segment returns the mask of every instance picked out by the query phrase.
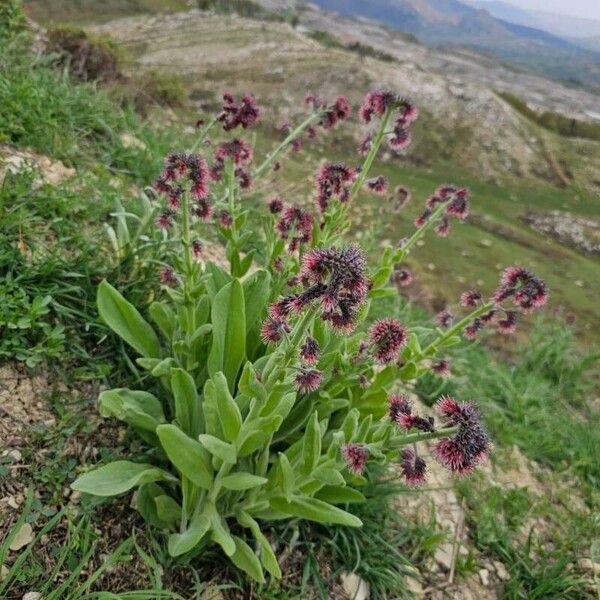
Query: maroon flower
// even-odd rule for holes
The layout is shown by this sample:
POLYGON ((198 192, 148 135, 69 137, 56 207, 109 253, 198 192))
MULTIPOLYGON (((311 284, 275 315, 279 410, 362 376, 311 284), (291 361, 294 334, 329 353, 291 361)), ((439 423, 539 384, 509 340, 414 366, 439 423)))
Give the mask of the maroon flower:
POLYGON ((278 318, 271 316, 267 316, 261 327, 261 338, 265 344, 279 342, 285 333, 289 333, 290 328, 287 322, 284 318, 278 318))
POLYGON ((281 215, 275 226, 276 231, 283 240, 289 240, 289 244, 288 249, 290 253, 295 252, 301 244, 309 243, 312 239, 313 219, 311 213, 295 205, 284 208, 281 215))
POLYGON ((406 447, 401 450, 400 457, 401 455, 402 461, 400 464, 400 468, 406 480, 407 485, 414 487, 421 485, 425 482, 427 469, 424 459, 417 455, 413 449, 406 447))
POLYGON ((368 449, 365 445, 356 443, 350 443, 342 446, 342 454, 348 468, 354 475, 361 475, 364 471, 364 470, 368 456, 368 449))
POLYGON ((450 361, 447 359, 441 359, 432 363, 431 369, 434 373, 441 377, 448 377, 450 374, 450 361))
POLYGON ((327 162, 320 167, 317 173, 316 180, 316 203, 317 207, 321 213, 326 211, 332 198, 337 198, 340 202, 344 203, 349 200, 351 186, 356 178, 357 174, 355 170, 341 163, 331 163, 327 162))
POLYGON ((321 108, 325 105, 325 100, 319 96, 308 92, 305 96, 304 101, 307 106, 311 106, 313 109, 317 110, 321 108))
POLYGON ((395 271, 393 277, 393 281, 399 285, 403 287, 410 285, 413 281, 413 276, 412 272, 405 268, 402 268, 395 271))
POLYGON ((174 287, 178 284, 178 280, 177 276, 172 268, 167 266, 168 267, 163 267, 160 271, 159 275, 161 283, 170 287, 174 287))
POLYGON ((416 228, 420 228, 424 226, 428 221, 431 215, 431 209, 427 209, 422 213, 415 219, 414 224, 416 228))
POLYGON ((436 319, 442 328, 448 328, 452 323, 454 319, 454 315, 448 310, 444 309, 437 314, 436 319))
POLYGON ((275 161, 273 164, 272 170, 275 172, 279 171, 281 167, 281 162, 279 161, 275 161))
POLYGON ((298 389, 303 392, 312 392, 319 388, 323 378, 323 375, 321 371, 314 369, 309 369, 301 368, 295 379, 295 382, 298 389))
POLYGON ((462 293, 459 300, 460 305, 464 307, 475 307, 478 301, 480 301, 483 295, 477 290, 470 290, 462 293))
POLYGON ((253 155, 252 149, 246 141, 236 138, 230 141, 220 143, 215 150, 213 157, 215 162, 222 163, 228 158, 232 160, 236 166, 246 165, 252 161, 253 155))
POLYGON ((466 339, 473 340, 477 337, 478 332, 484 327, 483 321, 479 318, 475 318, 471 323, 464 328, 463 333, 466 339))
POLYGON ((358 383, 360 387, 364 389, 368 388, 370 383, 367 377, 363 374, 359 374, 357 380, 358 378, 358 383))
POLYGON ((435 229, 436 234, 441 237, 447 237, 450 231, 450 226, 449 219, 445 216, 440 219, 440 221, 435 229))
POLYGON ((499 333, 506 334, 513 334, 516 330, 518 316, 515 311, 506 311, 504 319, 498 320, 497 324, 497 329, 499 333))
POLYGON ((165 230, 172 226, 173 222, 173 213, 170 211, 166 211, 160 214, 159 214, 155 221, 156 226, 160 229, 165 230))
POLYGON ((303 361, 307 363, 312 364, 316 363, 319 359, 320 347, 317 341, 313 337, 308 337, 303 344, 300 349, 300 355, 303 361))
POLYGON ((192 255, 195 260, 200 260, 202 256, 203 250, 204 248, 202 242, 199 240, 194 240, 191 245, 192 255))
POLYGON ((497 309, 492 308, 488 311, 482 315, 480 317, 481 321, 486 325, 492 322, 494 318, 497 313, 497 309))
POLYGON ((494 296, 494 301, 498 304, 511 297, 516 306, 520 307, 523 311, 527 313, 546 304, 548 297, 548 288, 544 281, 529 271, 521 267, 513 266, 505 269, 502 276, 499 287, 494 296))
POLYGON ((357 147, 357 152, 359 155, 364 157, 368 155, 369 151, 371 150, 373 139, 373 134, 369 133, 359 144, 357 147))
POLYGON ((219 215, 219 222, 220 226, 224 229, 230 229, 233 224, 233 218, 231 214, 227 211, 226 210, 222 210, 219 215))
POLYGON ((232 95, 227 93, 223 95, 223 104, 222 109, 217 118, 217 120, 223 124, 223 130, 228 131, 240 126, 245 129, 250 127, 258 121, 262 111, 256 104, 252 95, 244 95, 240 104, 236 103, 232 95))
POLYGON ((397 210, 401 209, 404 206, 410 201, 411 195, 409 189, 402 185, 397 185, 394 190, 394 205, 397 210))
POLYGON ((325 113, 320 123, 324 129, 330 129, 340 122, 348 118, 351 114, 352 110, 350 104, 344 96, 339 96, 333 104, 325 110, 325 113))
POLYGON ((377 176, 377 177, 367 180, 366 184, 368 189, 377 194, 382 195, 386 193, 388 188, 388 180, 382 175, 377 176))
POLYGON ((490 450, 490 440, 481 422, 479 413, 474 403, 470 402, 458 402, 450 397, 441 397, 435 408, 446 418, 448 426, 458 427, 458 431, 451 437, 442 438, 435 446, 432 452, 439 462, 458 475, 468 474, 480 463, 487 458, 490 450))
POLYGON ((394 394, 389 396, 389 414, 390 420, 400 425, 401 421, 402 415, 411 415, 411 403, 409 397, 404 394, 396 395, 394 394))
POLYGON ((283 209, 284 203, 283 205, 283 200, 278 196, 276 196, 269 200, 268 205, 269 210, 272 214, 276 214, 280 213, 283 209))
POLYGON ((191 208, 191 214, 196 217, 202 220, 206 221, 210 219, 213 213, 213 207, 207 200, 203 199, 196 202, 191 208))
POLYGON ((370 328, 368 332, 370 342, 373 348, 373 354, 376 361, 383 364, 393 362, 398 359, 400 351, 406 344, 408 340, 408 331, 397 319, 391 318, 377 320, 370 328))

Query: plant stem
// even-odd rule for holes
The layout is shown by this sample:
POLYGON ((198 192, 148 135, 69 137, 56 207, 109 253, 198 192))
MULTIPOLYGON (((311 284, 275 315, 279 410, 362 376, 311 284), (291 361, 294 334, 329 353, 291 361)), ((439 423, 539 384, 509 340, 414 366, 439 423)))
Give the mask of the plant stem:
POLYGON ((413 234, 401 248, 404 254, 408 254, 410 250, 416 243, 433 225, 436 221, 439 216, 443 213, 446 208, 446 203, 441 203, 433 212, 430 216, 426 223, 421 227, 416 230, 413 234))
POLYGON ((422 355, 426 356, 434 351, 438 345, 455 335, 468 325, 471 321, 492 309, 496 305, 492 302, 489 302, 482 305, 461 320, 432 342, 423 350, 422 355))
POLYGON ((215 116, 206 125, 201 131, 199 135, 194 144, 190 150, 193 154, 204 141, 209 131, 214 125, 217 121, 217 116, 215 116))
POLYGON ((458 431, 458 427, 448 427, 432 432, 421 432, 409 434, 401 437, 394 438, 391 442, 395 448, 401 447, 421 441, 423 441, 445 437, 449 437, 453 435, 458 431))
POLYGON ((312 114, 293 130, 288 135, 267 157, 259 167, 254 171, 253 176, 254 179, 258 178, 267 170, 283 150, 299 135, 309 126, 322 118, 324 113, 322 112, 318 112, 313 114, 312 114))

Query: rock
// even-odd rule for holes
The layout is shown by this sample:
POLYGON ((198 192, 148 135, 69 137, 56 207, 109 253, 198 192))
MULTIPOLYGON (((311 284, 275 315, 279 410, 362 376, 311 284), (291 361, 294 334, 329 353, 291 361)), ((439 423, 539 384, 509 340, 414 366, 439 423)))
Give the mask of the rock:
POLYGON ((578 560, 578 565, 581 570, 589 572, 595 575, 600 575, 600 563, 591 560, 587 558, 583 558, 578 560))
POLYGON ((8 456, 12 457, 15 462, 19 462, 21 460, 22 456, 21 452, 17 449, 12 449, 8 454, 8 456))
POLYGON ((21 527, 17 533, 10 546, 10 550, 15 551, 20 549, 30 543, 33 539, 33 529, 29 523, 24 523, 21 527))
POLYGON ((368 600, 369 598, 370 592, 368 583, 361 579, 356 573, 343 572, 340 576, 341 584, 344 591, 351 600, 368 600))
POLYGON ((422 598, 424 589, 420 581, 410 576, 406 576, 404 580, 408 589, 414 594, 415 598, 422 598))
POLYGON ((128 133, 123 133, 120 137, 121 145, 126 149, 133 148, 141 150, 146 150, 147 148, 146 144, 138 138, 128 133))
POLYGON ((22 600, 40 600, 42 596, 40 592, 28 592, 23 596, 22 600))
POLYGON ((2 565, 0 568, 0 581, 2 581, 8 576, 9 572, 9 570, 7 566, 6 565, 2 565))
POLYGON ((488 569, 484 568, 479 570, 479 576, 482 584, 486 587, 488 587, 490 583, 489 577, 489 573, 488 569))
POLYGON ((447 542, 440 545, 437 549, 434 555, 435 561, 447 570, 449 571, 452 565, 452 544, 447 542))
POLYGON ((507 581, 511 578, 506 568, 502 562, 498 561, 493 561, 494 568, 499 579, 503 581, 507 581))
POLYGON ((219 588, 212 586, 208 586, 210 587, 205 588, 200 595, 200 600, 224 600, 224 597, 222 593, 219 588))
POLYGON ((492 241, 488 239, 481 239, 480 242, 481 246, 486 247, 491 247, 492 245, 492 241))

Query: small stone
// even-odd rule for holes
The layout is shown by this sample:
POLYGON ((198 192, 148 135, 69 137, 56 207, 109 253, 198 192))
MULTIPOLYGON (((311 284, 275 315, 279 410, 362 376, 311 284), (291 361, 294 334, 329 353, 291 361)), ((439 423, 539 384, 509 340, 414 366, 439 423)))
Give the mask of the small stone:
POLYGON ((511 578, 506 568, 502 562, 498 561, 493 561, 494 568, 499 579, 503 581, 507 581, 511 578))
POLYGON ((209 586, 210 587, 204 588, 200 596, 200 600, 224 600, 224 597, 221 591, 217 587, 209 586))
POLYGON ((40 600, 42 596, 40 592, 28 592, 23 596, 22 600, 40 600))
POLYGON ((17 449, 12 449, 8 454, 8 456, 12 457, 15 462, 19 462, 21 460, 22 456, 21 452, 17 449))
POLYGON ((405 582, 407 587, 413 594, 417 598, 423 598, 423 587, 421 583, 416 579, 410 576, 405 577, 405 582))
POLYGON ((484 568, 479 570, 479 575, 481 582, 483 586, 488 587, 490 582, 489 579, 489 573, 488 569, 484 568))
POLYGON ((24 523, 21 527, 17 533, 10 546, 10 550, 15 551, 20 549, 30 543, 33 539, 33 529, 29 523, 24 523))
POLYGON ((15 497, 14 496, 10 496, 7 501, 7 503, 11 508, 15 509, 15 510, 19 508, 19 503, 15 497))
POLYGON ((480 242, 481 246, 486 247, 491 247, 492 245, 492 241, 488 239, 481 239, 480 242))
POLYGON ((9 572, 9 570, 7 566, 6 565, 2 565, 0 568, 0 581, 2 581, 8 576, 9 572))
POLYGON ((574 284, 579 287, 584 287, 585 284, 584 283, 582 280, 576 280, 575 279, 574 284))
POLYGON ((435 264, 433 263, 428 263, 427 266, 427 268, 431 271, 435 270, 436 268, 435 264))
POLYGON ((123 133, 120 137, 121 143, 124 149, 135 148, 141 150, 146 150, 147 148, 146 144, 136 137, 128 133, 123 133))
POLYGON ((347 596, 354 600, 368 600, 370 595, 369 584, 363 580, 355 573, 343 572, 340 576, 342 587, 347 596))
POLYGON ((434 555, 435 561, 447 570, 449 571, 452 565, 452 544, 448 543, 444 543, 438 547, 434 555))
POLYGON ((600 575, 600 563, 594 562, 587 558, 583 558, 578 560, 578 565, 581 570, 590 572, 596 575, 600 575))

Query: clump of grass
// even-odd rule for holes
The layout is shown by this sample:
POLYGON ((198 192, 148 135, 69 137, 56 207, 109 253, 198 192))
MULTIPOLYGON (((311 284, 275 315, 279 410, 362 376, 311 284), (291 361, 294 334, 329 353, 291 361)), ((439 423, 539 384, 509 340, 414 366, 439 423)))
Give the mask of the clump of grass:
POLYGON ((338 38, 328 32, 319 30, 308 32, 308 36, 324 46, 330 48, 337 48, 353 52, 362 57, 369 57, 386 62, 396 62, 395 57, 383 51, 376 49, 371 46, 363 44, 357 41, 346 44, 342 43, 338 38))
POLYGON ((551 111, 545 111, 541 112, 530 108, 526 102, 520 98, 508 92, 500 91, 496 93, 519 112, 532 121, 548 130, 559 134, 563 136, 583 138, 600 141, 600 125, 591 122, 569 117, 559 113, 551 111))

